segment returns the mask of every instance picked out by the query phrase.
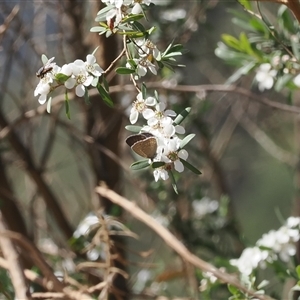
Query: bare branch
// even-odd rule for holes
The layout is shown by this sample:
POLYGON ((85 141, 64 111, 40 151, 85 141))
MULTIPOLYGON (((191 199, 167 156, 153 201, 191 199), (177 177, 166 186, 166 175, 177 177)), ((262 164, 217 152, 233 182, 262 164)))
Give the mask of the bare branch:
MULTIPOLYGON (((23 271, 20 265, 19 256, 13 244, 10 239, 2 236, 0 238, 0 243, 3 254, 8 264, 8 270, 10 274, 11 280, 14 287, 15 293, 17 299, 22 299, 27 300, 27 292, 28 292, 23 271)), ((0 233, 5 232, 6 228, 3 219, 2 213, 0 211, 0 233)))
POLYGON ((259 299, 264 300, 271 300, 270 296, 255 294, 255 291, 249 290, 238 281, 236 277, 235 277, 230 274, 221 271, 212 265, 204 261, 193 254, 169 231, 163 226, 159 223, 153 218, 138 207, 135 203, 130 201, 104 186, 100 186, 96 188, 96 192, 105 197, 114 203, 120 206, 127 211, 133 216, 137 219, 145 224, 158 234, 164 241, 167 244, 179 255, 186 261, 205 272, 211 272, 215 276, 222 281, 234 286, 250 295, 254 296, 259 299))

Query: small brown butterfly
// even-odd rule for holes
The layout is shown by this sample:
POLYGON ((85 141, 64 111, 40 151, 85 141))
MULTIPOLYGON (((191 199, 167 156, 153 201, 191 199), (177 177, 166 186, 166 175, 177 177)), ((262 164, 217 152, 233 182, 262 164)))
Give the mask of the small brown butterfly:
POLYGON ((142 133, 129 136, 126 140, 126 142, 131 148, 131 149, 139 155, 146 158, 151 158, 155 157, 157 149, 157 141, 155 137, 150 133, 144 132, 146 133, 142 133))

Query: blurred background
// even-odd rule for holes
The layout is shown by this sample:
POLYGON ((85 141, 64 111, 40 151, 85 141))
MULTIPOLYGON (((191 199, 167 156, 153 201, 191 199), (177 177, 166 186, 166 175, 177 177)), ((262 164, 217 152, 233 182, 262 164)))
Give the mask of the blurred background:
MULTIPOLYGON (((145 82, 154 82, 161 97, 178 113, 189 105, 193 109, 184 124, 187 133, 197 134, 189 146, 189 162, 203 172, 199 177, 187 170, 177 178, 179 194, 175 194, 169 181, 155 182, 151 170, 131 171, 129 165, 137 159, 124 140, 130 133, 123 128, 129 124, 128 113, 136 96, 135 92, 124 92, 122 86, 130 83, 129 78, 109 73, 106 80, 120 92, 111 93, 115 104, 114 108, 107 107, 95 91, 91 91, 91 105, 70 94, 70 120, 65 116, 64 89, 57 89, 53 98, 51 113, 47 113, 45 105, 41 107, 33 93, 38 82, 35 73, 42 66, 41 55, 46 54, 49 58, 54 57, 58 65, 71 62, 78 58, 83 59, 99 45, 96 57, 103 70, 117 57, 121 49, 121 37, 104 38, 88 31, 95 25, 94 19, 101 6, 101 1, 29 1, 0 1, 0 206, 8 228, 21 233, 34 243, 51 260, 54 270, 66 270, 63 261, 81 259, 76 251, 82 248, 78 237, 72 236, 80 222, 91 212, 99 212, 116 217, 139 236, 138 240, 127 237, 114 244, 128 262, 120 264, 131 274, 129 282, 120 278, 119 287, 130 293, 124 299, 155 299, 160 295, 171 299, 176 296, 186 299, 224 299, 225 290, 216 290, 214 298, 199 294, 199 286, 204 277, 182 261, 150 230, 107 200, 99 197, 93 190, 102 180, 112 189, 139 204, 144 210, 170 229, 191 251, 219 266, 223 266, 222 258, 238 257, 245 246, 251 245, 267 231, 278 228, 287 217, 296 214, 295 196, 297 177, 298 138, 297 120, 295 115, 252 101, 250 97, 236 93, 214 91, 213 85, 225 83, 235 69, 215 56, 215 49, 222 33, 239 34, 241 29, 231 23, 232 9, 243 13, 243 8, 235 1, 153 1, 156 5, 148 14, 149 22, 147 26, 158 25, 153 40, 162 52, 171 42, 182 44, 189 51, 178 60, 186 68, 176 68, 175 72, 163 69, 160 77, 146 77, 145 82), (196 92, 182 92, 175 90, 178 85, 205 85, 211 85, 210 89, 200 89, 196 92), (50 252, 51 245, 58 251, 50 252)), ((259 94, 250 77, 243 77, 236 84, 254 94, 259 94)), ((266 91, 263 95, 274 101, 286 102, 286 95, 266 91)), ((265 13, 272 14, 278 7, 262 6, 265 13)), ((24 255, 25 264, 30 268, 31 264, 24 255)))

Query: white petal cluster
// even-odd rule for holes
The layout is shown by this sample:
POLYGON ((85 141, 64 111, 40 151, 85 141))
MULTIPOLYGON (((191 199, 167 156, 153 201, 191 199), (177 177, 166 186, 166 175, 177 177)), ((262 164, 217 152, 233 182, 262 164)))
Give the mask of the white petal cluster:
POLYGON ((195 200, 192 202, 192 206, 194 214, 197 219, 203 218, 205 215, 210 214, 216 211, 219 207, 219 202, 216 200, 211 200, 211 199, 207 197, 204 197, 200 200, 195 200))
POLYGON ((79 238, 81 236, 87 235, 91 229, 94 225, 99 224, 99 220, 97 216, 93 213, 89 213, 80 223, 77 228, 73 234, 73 235, 75 238, 79 238))
MULTIPOLYGON (((135 69, 137 75, 137 79, 146 75, 148 71, 149 70, 152 74, 157 75, 157 66, 152 62, 156 61, 160 61, 161 59, 161 52, 159 51, 154 43, 148 39, 141 39, 136 41, 136 47, 138 58, 134 58, 133 60, 135 64, 135 69)), ((126 66, 127 68, 132 69, 134 68, 130 63, 127 63, 126 66)))
POLYGON ((253 270, 259 267, 261 268, 265 268, 267 263, 271 263, 279 259, 284 262, 288 262, 291 256, 295 256, 296 252, 295 242, 299 241, 300 237, 299 228, 300 230, 300 218, 292 217, 287 219, 286 224, 279 228, 277 231, 273 230, 263 235, 261 239, 258 240, 255 247, 250 248, 246 248, 243 252, 240 258, 231 260, 229 261, 232 265, 237 267, 242 274, 249 275, 253 272, 253 270))
POLYGON ((271 64, 267 63, 265 63, 260 65, 258 70, 257 71, 255 78, 258 84, 258 87, 260 91, 264 91, 266 89, 270 89, 273 87, 274 83, 275 76, 277 75, 277 71, 272 68, 271 64))
POLYGON ((167 180, 169 177, 168 171, 174 169, 178 172, 183 172, 184 166, 180 159, 186 160, 188 157, 188 152, 180 147, 181 140, 176 134, 184 134, 185 130, 182 126, 174 124, 174 118, 178 115, 172 110, 166 109, 166 104, 163 102, 159 102, 155 97, 148 97, 144 100, 142 93, 138 93, 136 101, 133 104, 130 114, 130 122, 133 124, 137 122, 139 115, 140 115, 147 121, 147 125, 143 126, 140 132, 147 132, 152 134, 157 139, 157 151, 156 155, 152 160, 155 162, 161 162, 165 163, 163 166, 154 170, 154 175, 155 181, 161 180, 167 180))
POLYGON ((88 86, 96 86, 99 78, 103 72, 103 69, 96 63, 96 59, 94 55, 90 54, 86 56, 86 61, 78 59, 71 63, 63 65, 62 67, 55 65, 51 71, 45 74, 38 84, 34 92, 34 96, 40 95, 38 100, 41 104, 45 103, 50 92, 62 84, 58 79, 60 75, 65 77, 64 85, 67 89, 71 89, 75 88, 75 92, 78 97, 82 97, 85 93, 88 86))

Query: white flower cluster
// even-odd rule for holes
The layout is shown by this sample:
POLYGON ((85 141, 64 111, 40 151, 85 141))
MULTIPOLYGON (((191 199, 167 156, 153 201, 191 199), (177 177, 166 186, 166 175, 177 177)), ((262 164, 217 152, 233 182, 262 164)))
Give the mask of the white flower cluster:
POLYGON ((90 54, 86 56, 86 62, 78 59, 71 63, 63 65, 62 67, 57 66, 56 63, 52 62, 54 58, 52 58, 38 71, 37 76, 40 77, 40 81, 37 86, 34 92, 34 96, 40 95, 38 100, 40 104, 44 104, 47 100, 49 93, 59 86, 63 84, 67 89, 71 89, 75 87, 75 92, 78 97, 84 96, 87 87, 91 85, 95 87, 97 84, 99 78, 103 72, 102 68, 96 63, 96 59, 94 55, 90 54))
POLYGON ((260 65, 257 71, 255 78, 258 84, 258 87, 260 91, 264 91, 266 89, 270 89, 273 87, 274 83, 274 79, 277 74, 277 70, 273 69, 271 64, 269 63, 265 63, 260 65))
MULTIPOLYGON (((151 74, 157 75, 156 65, 152 63, 153 59, 154 59, 158 61, 161 59, 161 52, 159 51, 154 43, 147 39, 145 39, 136 40, 137 53, 139 57, 138 58, 134 58, 133 60, 136 65, 135 71, 136 70, 137 77, 141 77, 146 75, 148 70, 149 70, 153 73, 151 74)), ((131 69, 134 67, 129 63, 127 61, 126 66, 127 68, 131 69)))
POLYGON ((143 11, 142 7, 143 3, 145 5, 149 5, 153 1, 149 0, 101 0, 103 3, 107 5, 110 9, 107 11, 106 16, 107 23, 109 24, 111 30, 119 25, 121 21, 126 15, 131 14, 138 14, 142 12, 143 11))
POLYGON ((155 97, 148 97, 144 100, 142 93, 137 94, 137 100, 132 104, 133 106, 130 113, 130 120, 131 124, 135 124, 137 121, 140 114, 147 121, 147 125, 143 126, 141 132, 146 132, 152 134, 156 139, 157 144, 156 155, 151 160, 155 162, 164 162, 165 164, 161 167, 154 169, 154 177, 157 182, 160 178, 166 181, 169 177, 168 171, 174 168, 177 172, 181 172, 185 169, 180 159, 186 160, 188 157, 188 152, 185 150, 180 148, 181 140, 176 134, 185 134, 185 129, 179 125, 174 125, 174 121, 173 118, 176 117, 176 113, 172 110, 166 110, 166 104, 158 101, 155 97))
POLYGON ((195 200, 192 202, 193 212, 195 216, 195 217, 200 219, 204 217, 205 215, 210 214, 216 211, 219 207, 219 202, 216 200, 211 200, 211 199, 207 197, 204 197, 200 200, 195 200))
POLYGON ((258 240, 255 247, 250 248, 246 248, 243 252, 240 258, 230 260, 231 265, 236 266, 242 274, 249 275, 253 272, 253 270, 259 267, 261 268, 265 268, 267 263, 271 264, 276 260, 280 259, 284 262, 288 262, 291 256, 295 256, 296 252, 295 242, 299 241, 300 237, 299 229, 300 229, 300 217, 291 217, 287 219, 286 224, 281 227, 277 231, 273 230, 263 235, 261 239, 258 240))

